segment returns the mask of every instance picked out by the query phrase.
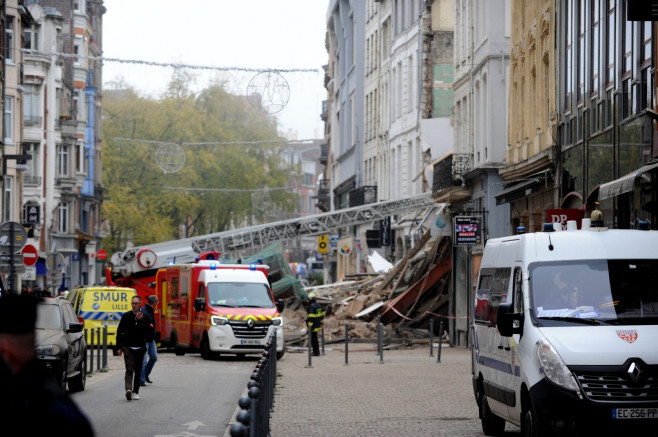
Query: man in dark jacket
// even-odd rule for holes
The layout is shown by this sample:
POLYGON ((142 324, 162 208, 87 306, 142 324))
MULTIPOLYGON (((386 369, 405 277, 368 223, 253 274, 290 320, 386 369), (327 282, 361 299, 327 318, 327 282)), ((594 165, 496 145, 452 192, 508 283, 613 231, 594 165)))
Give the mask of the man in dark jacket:
POLYGON ((146 338, 149 326, 140 309, 142 299, 138 296, 133 296, 131 300, 131 310, 124 313, 119 323, 117 330, 117 337, 118 355, 124 354, 125 372, 125 396, 128 401, 139 399, 139 391, 143 358, 146 350, 146 338))
POLYGON ((319 347, 318 334, 321 330, 323 325, 324 313, 321 307, 316 300, 316 296, 313 292, 308 294, 309 304, 308 314, 306 319, 308 328, 310 330, 311 334, 312 356, 320 356, 319 347))
POLYGON ((154 366, 158 358, 156 341, 155 337, 156 329, 156 320, 154 311, 159 301, 156 295, 150 295, 147 299, 146 305, 143 306, 141 310, 149 326, 146 338, 146 353, 143 359, 141 378, 140 385, 145 386, 145 382, 152 383, 149 377, 154 366))
POLYGON ((37 360, 35 352, 35 325, 37 314, 37 299, 31 296, 6 294, 0 298, 0 435, 49 435, 58 430, 65 430, 68 434, 78 436, 93 436, 94 432, 88 419, 56 381, 37 360))

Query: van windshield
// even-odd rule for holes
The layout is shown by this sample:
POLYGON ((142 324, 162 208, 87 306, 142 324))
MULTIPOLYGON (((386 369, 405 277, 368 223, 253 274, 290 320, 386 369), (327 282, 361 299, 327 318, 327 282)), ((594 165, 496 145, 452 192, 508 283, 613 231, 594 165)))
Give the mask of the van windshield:
POLYGON ((216 307, 242 307, 265 308, 272 308, 274 305, 267 284, 259 283, 229 282, 216 283, 208 283, 208 300, 211 306, 216 307))
POLYGON ((658 322, 658 260, 585 260, 550 263, 535 263, 530 268, 530 281, 531 305, 535 316, 539 319, 567 320, 571 318, 578 319, 593 319, 613 324, 645 324, 658 322))

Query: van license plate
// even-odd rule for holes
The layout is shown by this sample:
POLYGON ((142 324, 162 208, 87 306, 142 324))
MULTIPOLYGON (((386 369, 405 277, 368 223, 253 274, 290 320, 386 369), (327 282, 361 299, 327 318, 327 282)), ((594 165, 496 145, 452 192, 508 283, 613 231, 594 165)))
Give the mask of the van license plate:
POLYGON ((658 419, 658 408, 618 408, 612 410, 613 419, 658 419))
POLYGON ((244 345, 259 345, 261 344, 261 340, 257 339, 249 339, 245 340, 241 340, 241 344, 244 345))

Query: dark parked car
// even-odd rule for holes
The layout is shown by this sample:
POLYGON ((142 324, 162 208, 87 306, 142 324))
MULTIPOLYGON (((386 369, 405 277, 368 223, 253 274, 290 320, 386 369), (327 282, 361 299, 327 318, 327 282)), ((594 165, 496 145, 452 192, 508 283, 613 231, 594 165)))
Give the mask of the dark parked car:
POLYGON ((83 323, 79 322, 69 301, 62 298, 43 298, 39 303, 37 309, 36 334, 36 351, 37 357, 48 370, 52 372, 62 388, 66 390, 67 382, 70 392, 84 391, 86 382, 86 343, 83 331, 83 323))

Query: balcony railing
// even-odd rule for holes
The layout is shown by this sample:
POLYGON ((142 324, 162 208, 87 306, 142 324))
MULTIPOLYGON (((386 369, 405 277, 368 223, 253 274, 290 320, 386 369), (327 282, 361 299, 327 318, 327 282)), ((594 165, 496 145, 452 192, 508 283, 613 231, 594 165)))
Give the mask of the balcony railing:
POLYGON ((471 163, 471 154, 450 154, 446 158, 434 165, 432 193, 437 193, 447 188, 461 186, 463 181, 463 175, 470 169, 471 163))
POLYGON ((23 176, 23 181, 24 185, 29 186, 39 186, 41 185, 42 177, 40 176, 36 176, 25 174, 23 176))
POLYGON ((42 116, 24 114, 23 118, 24 120, 24 124, 29 125, 40 125, 42 122, 42 116))
POLYGON ((349 192, 349 206, 351 207, 360 206, 377 202, 377 186, 364 186, 349 192))

